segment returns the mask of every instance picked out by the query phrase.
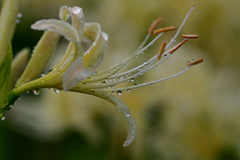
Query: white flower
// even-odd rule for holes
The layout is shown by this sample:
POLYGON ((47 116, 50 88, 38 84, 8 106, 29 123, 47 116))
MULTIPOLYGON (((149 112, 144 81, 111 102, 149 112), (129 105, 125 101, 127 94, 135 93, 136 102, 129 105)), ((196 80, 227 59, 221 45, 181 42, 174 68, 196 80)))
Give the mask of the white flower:
POLYGON ((128 124, 128 134, 127 139, 124 144, 125 147, 132 143, 136 135, 136 126, 135 121, 128 108, 125 103, 113 95, 115 93, 121 95, 123 91, 131 91, 129 90, 149 85, 172 78, 184 72, 194 65, 203 61, 202 58, 189 62, 187 68, 177 74, 164 78, 142 84, 136 84, 121 88, 114 88, 117 84, 134 81, 133 79, 143 74, 147 71, 157 66, 168 58, 184 43, 189 39, 199 37, 196 35, 184 35, 184 40, 175 46, 171 47, 188 17, 194 6, 189 12, 175 35, 167 45, 164 41, 162 44, 159 51, 152 58, 138 66, 122 73, 118 73, 120 69, 127 65, 127 63, 144 51, 156 41, 164 32, 177 29, 174 27, 168 27, 159 29, 154 31, 154 30, 161 21, 160 17, 152 24, 145 39, 135 52, 130 57, 107 69, 97 73, 95 71, 103 59, 103 50, 106 46, 108 39, 108 35, 101 31, 101 26, 97 23, 86 23, 84 20, 84 16, 81 8, 77 7, 70 8, 64 6, 60 8, 59 16, 61 20, 49 19, 51 20, 41 20, 32 25, 32 28, 38 30, 47 30, 56 32, 63 36, 70 41, 68 48, 65 55, 58 65, 54 66, 53 70, 45 76, 29 82, 15 89, 11 92, 10 99, 16 99, 18 95, 28 90, 33 90, 41 88, 53 88, 61 90, 77 92, 89 94, 105 99, 117 106, 118 110, 121 111, 127 120, 128 124), (85 52, 81 43, 90 42, 91 46, 85 52), (153 33, 158 35, 151 42, 147 44, 148 39, 153 33), (72 25, 66 22, 71 16, 72 25))

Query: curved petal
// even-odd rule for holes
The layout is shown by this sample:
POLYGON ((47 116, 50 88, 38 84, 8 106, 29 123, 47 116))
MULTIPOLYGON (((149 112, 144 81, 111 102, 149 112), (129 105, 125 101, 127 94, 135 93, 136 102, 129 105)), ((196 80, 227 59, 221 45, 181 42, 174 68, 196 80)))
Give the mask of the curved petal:
POLYGON ((79 37, 80 41, 80 43, 83 36, 84 28, 84 15, 82 9, 82 8, 75 6, 73 8, 69 8, 70 10, 71 15, 72 19, 72 23, 73 27, 77 30, 79 37))
POLYGON ((67 21, 69 19, 70 15, 70 14, 69 10, 67 6, 62 6, 59 11, 59 18, 64 21, 67 21))
POLYGON ((96 96, 106 100, 110 102, 116 106, 121 113, 122 111, 122 113, 126 119, 128 124, 128 133, 127 138, 123 145, 125 147, 126 147, 132 143, 135 138, 136 134, 136 124, 134 119, 130 112, 130 111, 125 103, 116 97, 111 94, 107 93, 103 91, 99 90, 90 91, 92 93, 88 93, 89 91, 90 90, 83 90, 79 91, 84 93, 91 94, 92 94, 96 96))
POLYGON ((83 57, 78 57, 71 65, 67 70, 65 74, 64 73, 63 84, 63 89, 66 91, 70 89, 80 82, 81 81, 91 75, 93 75, 93 71, 83 66, 83 57))
POLYGON ((84 37, 92 41, 92 45, 84 54, 84 66, 86 67, 90 67, 93 69, 97 68, 100 63, 101 63, 103 56, 103 49, 106 47, 108 39, 108 35, 106 33, 102 32, 101 33, 101 28, 99 24, 97 23, 87 23, 85 24, 84 33, 84 37))
POLYGON ((35 24, 31 25, 31 28, 37 30, 48 30, 59 33, 60 34, 66 38, 67 40, 75 42, 77 44, 79 44, 79 37, 77 32, 75 28, 69 24, 60 20, 51 19, 49 20, 41 20, 36 22, 35 24))
POLYGON ((113 95, 101 90, 91 90, 76 87, 71 89, 71 91, 75 92, 79 92, 87 94, 90 94, 106 100, 110 102, 116 106, 121 113, 122 111, 122 113, 126 119, 128 124, 128 133, 127 138, 124 143, 123 146, 126 147, 130 145, 133 141, 135 139, 136 133, 136 123, 126 104, 121 100, 114 96, 113 95))

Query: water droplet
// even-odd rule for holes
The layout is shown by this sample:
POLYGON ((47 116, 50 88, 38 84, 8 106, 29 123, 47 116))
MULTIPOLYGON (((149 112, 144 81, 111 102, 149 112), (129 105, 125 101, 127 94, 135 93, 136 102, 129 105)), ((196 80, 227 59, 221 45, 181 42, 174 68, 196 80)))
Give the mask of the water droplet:
POLYGON ((167 54, 164 54, 164 57, 167 57, 167 54))
POLYGON ((118 90, 117 93, 118 95, 122 95, 122 91, 118 90))
POLYGON ((40 89, 36 89, 38 90, 33 90, 33 92, 35 95, 39 95, 40 91, 40 89))
POLYGON ((18 13, 17 17, 20 18, 22 17, 22 13, 18 13))
POLYGON ((127 92, 130 92, 130 89, 127 89, 127 92))
POLYGON ((131 115, 127 114, 126 113, 126 117, 129 117, 131 115))
POLYGON ((4 115, 3 117, 2 115, 1 120, 4 121, 6 117, 4 115))
POLYGON ((105 41, 108 41, 108 34, 104 32, 102 32, 102 36, 105 41))
POLYGON ((12 106, 14 105, 9 105, 11 106, 8 106, 8 110, 9 110, 14 107, 12 106))
POLYGON ((134 82, 134 78, 131 78, 130 81, 133 82, 134 82))
POLYGON ((142 54, 144 54, 143 50, 141 53, 142 54))
POLYGON ((115 92, 113 91, 110 93, 115 94, 115 92))
POLYGON ((18 24, 21 22, 18 18, 16 21, 17 25, 18 24))
POLYGON ((60 93, 61 91, 61 90, 54 88, 54 90, 56 93, 60 93))
POLYGON ((143 63, 146 65, 147 63, 147 61, 145 59, 143 63))
POLYGON ((45 76, 44 72, 43 74, 42 72, 41 77, 45 76))
POLYGON ((72 13, 75 14, 79 14, 81 10, 81 8, 79 7, 73 7, 72 9, 72 13))
POLYGON ((134 86, 138 85, 136 84, 135 82, 134 86))
POLYGON ((51 69, 47 71, 49 72, 47 73, 49 73, 53 70, 51 69))

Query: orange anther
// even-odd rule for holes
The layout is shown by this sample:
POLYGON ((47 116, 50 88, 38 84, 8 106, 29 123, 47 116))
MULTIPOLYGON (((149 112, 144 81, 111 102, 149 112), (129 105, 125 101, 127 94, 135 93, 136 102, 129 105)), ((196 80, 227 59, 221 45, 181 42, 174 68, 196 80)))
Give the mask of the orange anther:
POLYGON ((166 42, 162 42, 161 46, 160 46, 159 50, 158 54, 159 52, 158 57, 158 59, 159 61, 164 51, 166 44, 166 42))
POLYGON ((204 59, 203 58, 199 58, 197 59, 187 63, 188 66, 195 65, 200 63, 204 61, 204 59))
POLYGON ((191 39, 198 38, 200 36, 197 34, 190 34, 186 35, 182 35, 183 38, 187 38, 191 39))
POLYGON ((167 27, 156 30, 153 31, 154 34, 156 34, 168 31, 174 30, 178 29, 174 26, 170 26, 172 27, 167 27))
POLYGON ((154 30, 157 26, 162 20, 162 18, 160 17, 158 18, 154 21, 153 22, 150 27, 148 31, 148 34, 152 34, 154 30))
POLYGON ((187 41, 189 40, 187 39, 185 39, 177 45, 168 52, 171 54, 174 52, 187 41))

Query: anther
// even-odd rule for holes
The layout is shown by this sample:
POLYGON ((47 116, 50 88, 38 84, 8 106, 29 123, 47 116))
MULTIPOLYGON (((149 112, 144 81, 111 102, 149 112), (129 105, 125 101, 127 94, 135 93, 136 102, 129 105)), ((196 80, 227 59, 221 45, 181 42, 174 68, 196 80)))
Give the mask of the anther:
POLYGON ((154 21, 152 23, 148 31, 148 34, 152 34, 154 30, 157 26, 162 20, 162 18, 160 17, 158 18, 154 21))
POLYGON ((177 45, 168 52, 171 54, 174 52, 187 41, 189 40, 187 39, 185 39, 177 45))
POLYGON ((162 42, 162 43, 159 49, 158 55, 158 59, 159 61, 164 51, 166 44, 166 42, 162 42))
POLYGON ((178 29, 174 26, 170 26, 172 27, 166 27, 156 30, 153 31, 154 34, 156 34, 168 31, 174 30, 178 29))
POLYGON ((199 58, 197 59, 187 63, 188 66, 190 66, 198 64, 204 61, 204 59, 203 58, 199 58))
POLYGON ((186 35, 182 35, 183 38, 187 38, 192 39, 198 38, 200 36, 197 34, 190 34, 186 35))

